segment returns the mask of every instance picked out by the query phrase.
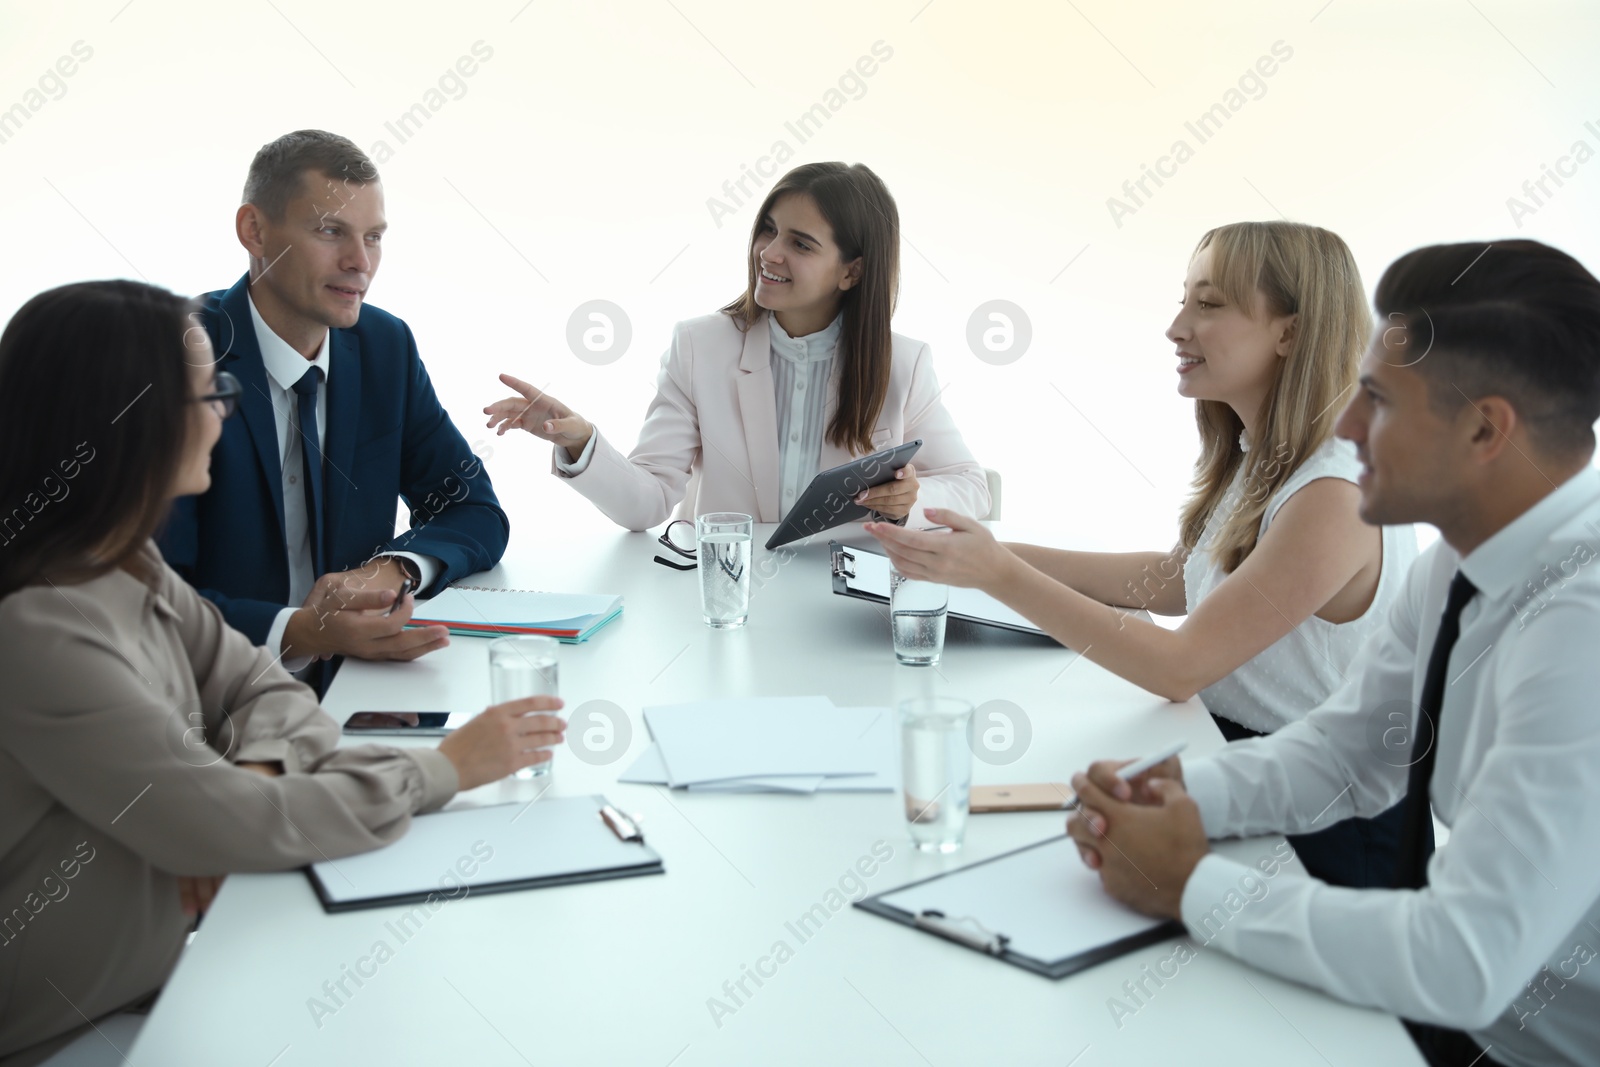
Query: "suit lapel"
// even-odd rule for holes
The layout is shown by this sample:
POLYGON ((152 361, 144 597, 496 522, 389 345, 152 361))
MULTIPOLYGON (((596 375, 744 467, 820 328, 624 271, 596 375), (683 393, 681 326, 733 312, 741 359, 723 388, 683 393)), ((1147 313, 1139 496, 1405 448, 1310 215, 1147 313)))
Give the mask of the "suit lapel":
POLYGON ((272 397, 249 306, 247 274, 223 296, 218 311, 210 313, 210 330, 221 365, 241 381, 242 390, 238 409, 253 447, 274 508, 280 539, 284 536, 284 509, 282 483, 282 464, 272 397))
POLYGON ((340 555, 340 517, 345 514, 345 506, 356 487, 351 480, 355 459, 356 439, 360 431, 359 417, 361 408, 361 368, 359 343, 349 330, 333 329, 330 338, 330 370, 325 423, 324 510, 324 530, 327 566, 336 569, 350 563, 340 555))
POLYGON ((758 504, 757 522, 776 522, 781 520, 779 499, 779 457, 776 408, 772 370, 768 316, 763 314, 743 335, 743 347, 737 383, 741 417, 749 463, 748 469, 758 504))

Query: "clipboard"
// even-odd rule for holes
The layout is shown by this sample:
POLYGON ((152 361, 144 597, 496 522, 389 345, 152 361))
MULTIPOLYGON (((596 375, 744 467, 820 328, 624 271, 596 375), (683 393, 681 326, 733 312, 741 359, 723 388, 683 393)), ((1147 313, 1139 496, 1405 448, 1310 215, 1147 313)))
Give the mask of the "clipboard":
POLYGON ((304 869, 326 913, 335 913, 404 904, 421 904, 431 909, 469 896, 664 873, 662 858, 645 844, 642 832, 634 822, 596 794, 443 811, 415 817, 405 836, 380 849, 342 859, 318 862, 304 869))
MULTIPOLYGON (((887 574, 892 568, 884 554, 867 548, 844 546, 840 541, 829 541, 832 589, 835 594, 885 605, 889 603, 887 574)), ((1011 631, 1049 637, 1043 630, 1033 625, 1024 617, 979 590, 951 587, 947 617, 1011 631)))
POLYGON ((804 490, 764 545, 768 550, 867 516, 871 510, 855 503, 853 498, 867 489, 892 481, 896 471, 907 464, 923 444, 921 438, 889 447, 818 473, 804 490))
POLYGON ((1057 980, 1160 941, 1188 935, 1181 923, 1141 916, 1105 895, 1097 874, 1084 867, 1070 838, 1063 834, 954 870, 856 901, 854 907, 938 936, 1036 974, 1057 980))

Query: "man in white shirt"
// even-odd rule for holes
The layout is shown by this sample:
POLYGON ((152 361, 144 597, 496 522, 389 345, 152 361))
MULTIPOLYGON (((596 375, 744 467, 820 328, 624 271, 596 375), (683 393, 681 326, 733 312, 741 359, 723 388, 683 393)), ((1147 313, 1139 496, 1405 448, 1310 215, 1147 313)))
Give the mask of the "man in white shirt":
POLYGON ((1363 462, 1361 517, 1371 524, 1432 522, 1442 536, 1411 569, 1403 594, 1350 669, 1348 682, 1301 722, 1187 765, 1173 759, 1128 784, 1114 776, 1121 762, 1103 761, 1073 779, 1085 805, 1067 828, 1111 894, 1148 914, 1182 919, 1196 938, 1271 972, 1401 1016, 1429 1063, 1519 1067, 1600 1062, 1600 872, 1592 840, 1600 815, 1600 565, 1600 474, 1592 465, 1600 400, 1600 282, 1572 258, 1535 241, 1420 248, 1392 264, 1376 291, 1380 325, 1362 365, 1361 390, 1341 415, 1336 432, 1356 443, 1363 462), (1417 802, 1408 815, 1413 843, 1394 889, 1352 890, 1303 879, 1264 880, 1252 869, 1208 852, 1207 838, 1308 830, 1381 811, 1405 796, 1408 786, 1451 831, 1431 860, 1416 840, 1428 807, 1417 802))

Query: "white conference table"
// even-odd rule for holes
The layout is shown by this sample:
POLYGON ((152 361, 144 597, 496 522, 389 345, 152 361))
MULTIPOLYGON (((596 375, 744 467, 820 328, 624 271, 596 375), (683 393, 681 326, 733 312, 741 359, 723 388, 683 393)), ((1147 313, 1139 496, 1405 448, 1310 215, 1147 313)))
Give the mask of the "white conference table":
MULTIPOLYGON (((633 736, 593 766, 563 747, 549 782, 504 781, 458 797, 454 804, 526 802, 536 797, 599 793, 641 818, 648 842, 665 859, 665 875, 464 898, 444 905, 403 943, 386 927, 405 907, 325 915, 302 872, 229 876, 130 1053, 136 1067, 213 1064, 289 1067, 302 1064, 635 1064, 657 1067, 721 1064, 1026 1065, 1265 1062, 1319 1066, 1421 1063, 1394 1017, 1349 1006, 1202 948, 1159 986, 1146 977, 1183 939, 1171 939, 1056 982, 846 905, 802 943, 787 929, 881 841, 894 852, 865 883, 872 894, 1060 833, 1059 812, 972 816, 964 849, 948 857, 920 855, 910 847, 897 794, 740 795, 694 794, 616 781, 647 744, 642 707, 711 696, 825 694, 839 704, 884 706, 919 693, 948 693, 973 702, 1008 701, 1026 715, 1032 737, 1007 766, 974 761, 976 783, 1060 781, 1095 757, 1133 756, 1182 739, 1195 757, 1224 743, 1198 700, 1173 705, 1042 638, 953 622, 937 669, 901 667, 893 659, 886 608, 831 594, 825 534, 781 566, 760 547, 770 528, 757 528, 754 591, 746 628, 714 632, 700 622, 697 576, 653 564, 655 536, 614 531, 576 543, 519 534, 514 558, 468 584, 624 593, 625 612, 586 644, 561 648, 561 687, 569 714, 596 700, 622 709, 633 736), (792 953, 720 1019, 710 1007, 782 940, 792 953), (310 1001, 357 966, 382 940, 393 953, 358 985, 347 977, 335 1011, 315 1019, 310 1001), (1145 992, 1132 1000, 1124 984, 1143 979, 1145 992)), ((488 703, 486 640, 455 637, 449 647, 408 665, 345 662, 324 704, 336 720, 360 710, 476 709, 488 703)), ((1274 838, 1225 844, 1247 862, 1270 853, 1274 838)))

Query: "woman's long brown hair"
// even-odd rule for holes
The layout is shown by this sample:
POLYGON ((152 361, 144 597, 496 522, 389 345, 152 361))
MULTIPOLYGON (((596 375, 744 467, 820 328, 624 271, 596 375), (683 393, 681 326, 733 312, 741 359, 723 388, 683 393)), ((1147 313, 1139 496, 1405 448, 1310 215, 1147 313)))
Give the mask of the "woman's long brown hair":
POLYGON ((896 204, 881 179, 864 165, 824 162, 799 166, 783 176, 760 205, 752 227, 747 264, 747 287, 744 295, 722 308, 745 333, 767 311, 754 300, 758 274, 753 249, 772 207, 782 196, 800 194, 811 198, 831 228, 843 262, 862 259, 861 279, 842 295, 843 324, 838 349, 838 406, 827 430, 827 441, 856 455, 872 451, 871 436, 887 396, 892 356, 891 322, 897 298, 899 275, 899 224, 896 204))

